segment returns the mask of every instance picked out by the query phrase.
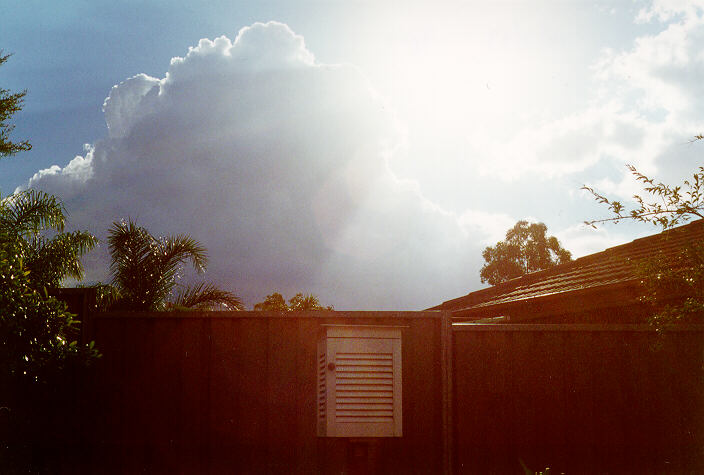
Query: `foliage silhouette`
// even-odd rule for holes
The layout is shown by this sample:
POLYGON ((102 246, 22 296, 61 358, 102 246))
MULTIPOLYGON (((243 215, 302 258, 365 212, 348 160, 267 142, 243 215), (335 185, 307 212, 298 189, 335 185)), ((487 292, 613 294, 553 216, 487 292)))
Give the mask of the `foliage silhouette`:
MULTIPOLYGON (((7 123, 8 119, 14 114, 22 109, 24 98, 27 92, 11 93, 8 89, 0 88, 0 158, 13 155, 21 151, 26 151, 31 149, 31 145, 28 141, 14 142, 10 141, 10 134, 15 126, 7 123)), ((3 55, 3 51, 0 49, 0 66, 7 61, 10 55, 3 55)))
POLYGON ((243 309, 240 299, 230 292, 222 290, 209 283, 181 290, 174 301, 169 300, 176 286, 179 273, 185 263, 190 262, 198 272, 204 272, 207 265, 207 252, 200 243, 187 235, 156 237, 130 219, 126 221, 114 222, 109 231, 108 241, 111 258, 110 270, 112 275, 111 288, 101 287, 100 304, 102 308, 112 310, 147 311, 172 310, 182 308, 195 308, 203 310, 221 307, 233 310, 243 309))
POLYGON ((80 260, 81 256, 97 246, 97 239, 91 233, 84 231, 65 232, 64 228, 67 217, 63 204, 55 197, 40 191, 30 189, 18 192, 0 200, 0 230, 3 239, 13 244, 15 250, 22 259, 24 268, 31 273, 29 284, 35 289, 59 287, 63 279, 69 277, 79 280, 83 277, 84 270, 80 260), (47 233, 54 234, 49 237, 47 233))
POLYGON ((312 294, 308 294, 298 293, 290 299, 288 305, 280 293, 276 292, 266 296, 265 300, 254 305, 254 311, 307 311, 334 310, 333 306, 329 306, 325 307, 321 305, 317 297, 312 294))
POLYGON ((515 226, 507 231, 505 241, 500 241, 493 247, 486 247, 482 254, 486 262, 480 272, 481 281, 494 285, 533 272, 546 269, 562 263, 571 261, 571 253, 563 248, 554 236, 546 237, 547 227, 542 223, 532 223, 522 220, 517 222, 515 226))

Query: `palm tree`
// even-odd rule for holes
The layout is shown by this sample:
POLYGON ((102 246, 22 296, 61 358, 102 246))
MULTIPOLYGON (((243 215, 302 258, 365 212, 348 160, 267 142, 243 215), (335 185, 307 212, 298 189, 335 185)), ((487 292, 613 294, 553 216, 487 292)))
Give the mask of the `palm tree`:
POLYGON ((83 231, 64 232, 64 228, 67 217, 66 211, 59 199, 52 195, 37 190, 29 189, 12 194, 0 200, 0 234, 3 246, 12 245, 22 258, 25 269, 30 272, 30 282, 36 288, 60 286, 62 280, 68 276, 80 280, 83 276, 84 270, 80 260, 81 256, 92 249, 97 245, 97 238, 89 232, 83 231))
POLYGON ((79 330, 78 323, 66 309, 65 304, 48 295, 45 289, 59 286, 65 277, 81 279, 84 272, 79 258, 97 244, 96 237, 86 231, 63 232, 67 216, 62 203, 56 197, 40 191, 30 189, 18 192, 0 199, 0 379, 9 374, 30 375, 34 382, 44 381, 52 374, 58 374, 71 363, 72 358, 87 364, 98 355, 92 344, 80 346, 72 339, 77 337, 79 330))
POLYGON ((174 301, 168 301, 177 285, 178 274, 185 263, 190 262, 198 272, 203 272, 207 265, 207 254, 205 248, 197 241, 186 235, 155 237, 145 229, 130 220, 115 222, 109 230, 108 244, 112 261, 110 267, 112 276, 111 291, 104 306, 113 310, 150 311, 185 308, 211 309, 219 306, 235 310, 242 310, 243 306, 239 298, 230 292, 221 290, 213 284, 208 283, 181 290, 174 301))

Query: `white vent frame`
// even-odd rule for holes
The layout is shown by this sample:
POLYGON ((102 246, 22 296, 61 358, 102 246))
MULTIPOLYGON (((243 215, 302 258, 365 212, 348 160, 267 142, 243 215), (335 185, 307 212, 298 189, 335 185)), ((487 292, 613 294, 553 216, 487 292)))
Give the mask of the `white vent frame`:
POLYGON ((317 369, 317 395, 316 402, 318 437, 402 437, 402 326, 347 325, 324 325, 318 342, 317 369))

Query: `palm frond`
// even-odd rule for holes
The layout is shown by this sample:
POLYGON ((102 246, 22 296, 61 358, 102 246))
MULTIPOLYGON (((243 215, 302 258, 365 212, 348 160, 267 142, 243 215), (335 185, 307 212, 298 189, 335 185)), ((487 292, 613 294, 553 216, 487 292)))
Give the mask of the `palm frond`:
POLYGON ((100 282, 95 283, 85 284, 82 283, 77 285, 80 288, 84 288, 95 289, 95 306, 97 310, 103 312, 112 310, 115 303, 119 298, 119 292, 117 288, 111 284, 107 284, 100 282))
POLYGON ((97 238, 90 233, 83 231, 76 231, 57 234, 50 239, 43 236, 35 236, 29 241, 24 253, 26 268, 31 272, 32 282, 38 286, 59 287, 63 278, 70 277, 79 280, 83 278, 84 269, 80 260, 81 256, 92 249, 97 245, 97 238))
POLYGON ((0 228, 15 235, 26 236, 36 235, 43 229, 53 229, 59 232, 63 232, 66 216, 66 212, 62 203, 54 196, 38 190, 28 189, 16 193, 0 200, 0 228))
POLYGON ((159 261, 165 271, 176 269, 187 261, 191 261, 192 265, 199 273, 204 272, 208 262, 207 251, 200 243, 189 236, 185 235, 163 237, 159 242, 159 261))
POLYGON ((111 282, 119 291, 120 296, 119 301, 114 304, 120 308, 139 310, 155 310, 160 298, 158 280, 153 277, 158 274, 153 264, 153 251, 156 244, 155 240, 146 229, 136 225, 130 218, 127 222, 123 221, 114 222, 109 230, 108 243, 111 258, 110 271, 113 277, 111 282))
POLYGON ((129 218, 127 221, 115 222, 109 230, 108 244, 112 260, 110 267, 112 283, 119 291, 120 296, 116 304, 119 308, 135 310, 163 310, 175 286, 182 266, 189 260, 197 271, 202 272, 207 264, 207 253, 202 245, 187 235, 180 235, 157 238, 152 235, 144 228, 137 225, 129 218))
POLYGON ((180 291, 171 305, 172 308, 185 308, 203 310, 212 310, 219 307, 223 307, 227 310, 243 310, 244 306, 241 300, 231 292, 220 289, 212 283, 201 283, 192 287, 190 286, 184 288, 180 291))

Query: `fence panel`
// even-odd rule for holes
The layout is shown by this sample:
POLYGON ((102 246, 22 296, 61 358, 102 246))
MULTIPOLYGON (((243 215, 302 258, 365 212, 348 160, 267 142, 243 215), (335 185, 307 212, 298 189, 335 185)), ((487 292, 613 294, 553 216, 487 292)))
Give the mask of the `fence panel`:
POLYGON ((438 473, 442 468, 442 427, 441 314, 437 312, 316 312, 293 314, 262 312, 196 312, 190 313, 98 314, 91 320, 92 336, 104 355, 93 390, 104 397, 87 414, 98 422, 102 439, 89 443, 93 456, 91 473, 340 473, 367 462, 359 458, 359 451, 373 455, 375 466, 385 473, 438 473), (404 437, 383 439, 367 447, 368 441, 350 441, 346 439, 319 440, 316 433, 317 367, 317 332, 323 324, 397 325, 403 327, 403 373, 404 437))
POLYGON ((454 325, 453 330, 454 466, 457 473, 521 472, 520 460, 533 470, 549 467, 558 473, 702 470, 704 466, 704 382, 702 373, 704 334, 702 327, 685 327, 658 338, 648 326, 566 325, 454 325))

